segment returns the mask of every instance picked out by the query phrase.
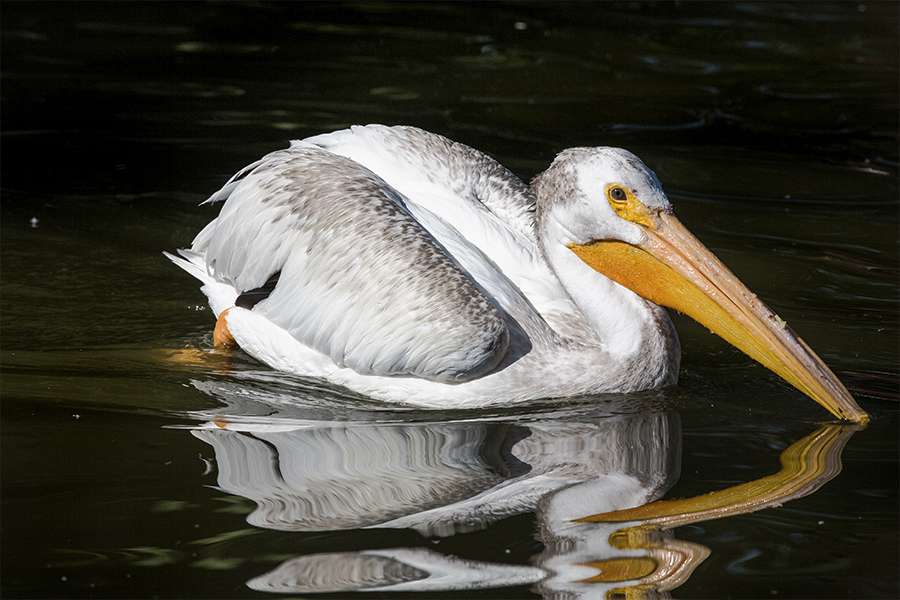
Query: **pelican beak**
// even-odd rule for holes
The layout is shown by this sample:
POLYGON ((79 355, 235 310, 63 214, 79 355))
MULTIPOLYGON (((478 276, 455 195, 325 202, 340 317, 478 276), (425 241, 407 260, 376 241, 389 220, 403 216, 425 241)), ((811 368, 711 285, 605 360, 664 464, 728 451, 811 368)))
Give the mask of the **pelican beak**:
POLYGON ((634 245, 618 241, 598 241, 583 245, 573 244, 568 247, 591 267, 650 301, 679 311, 693 318, 812 398, 840 419, 866 424, 870 419, 827 366, 783 321, 751 292, 694 236, 669 212, 653 213, 638 203, 639 211, 619 214, 641 226, 646 235, 642 244, 634 245))

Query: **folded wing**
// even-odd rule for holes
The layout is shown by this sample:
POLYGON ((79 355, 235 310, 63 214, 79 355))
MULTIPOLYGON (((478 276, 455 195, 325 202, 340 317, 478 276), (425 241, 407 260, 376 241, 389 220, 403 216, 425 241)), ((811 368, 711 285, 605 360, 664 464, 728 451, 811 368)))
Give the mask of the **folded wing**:
POLYGON ((213 199, 227 200, 219 216, 196 237, 192 250, 204 254, 210 277, 233 286, 239 296, 252 293, 252 310, 285 330, 303 344, 330 357, 334 363, 367 375, 409 375, 445 382, 463 381, 483 375, 496 367, 506 354, 510 334, 501 314, 484 293, 412 215, 403 196, 373 172, 354 161, 306 143, 297 143, 288 149, 271 154, 234 177, 213 199))

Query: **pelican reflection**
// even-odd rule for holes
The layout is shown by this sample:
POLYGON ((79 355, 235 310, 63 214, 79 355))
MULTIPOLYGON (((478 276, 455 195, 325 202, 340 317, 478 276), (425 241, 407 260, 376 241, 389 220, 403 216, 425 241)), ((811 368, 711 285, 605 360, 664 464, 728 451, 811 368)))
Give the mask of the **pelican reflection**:
POLYGON ((327 531, 374 527, 413 528, 425 536, 445 536, 471 531, 512 515, 534 511, 554 493, 573 486, 594 490, 585 496, 583 515, 639 506, 659 498, 678 477, 680 426, 675 413, 657 413, 583 422, 537 420, 524 424, 499 419, 414 423, 339 423, 278 420, 271 423, 213 421, 192 431, 195 436, 215 447, 221 489, 254 500, 258 507, 247 517, 251 525, 287 531, 327 531))
POLYGON ((547 598, 602 598, 621 593, 629 597, 660 597, 684 582, 711 551, 703 545, 675 539, 671 528, 688 523, 749 512, 811 493, 840 472, 840 454, 856 427, 827 425, 796 443, 782 453, 783 469, 775 475, 696 498, 674 501, 659 500, 680 476, 681 428, 678 413, 655 411, 626 415, 566 411, 441 421, 355 420, 311 420, 287 416, 215 417, 191 432, 215 448, 219 488, 257 503, 247 522, 262 528, 299 532, 384 528, 412 529, 427 537, 443 537, 483 528, 498 520, 526 512, 536 515, 536 537, 545 546, 529 565, 491 563, 443 554, 424 546, 306 554, 292 558, 246 583, 254 590, 281 593, 313 593, 359 591, 449 591, 528 585, 547 598))

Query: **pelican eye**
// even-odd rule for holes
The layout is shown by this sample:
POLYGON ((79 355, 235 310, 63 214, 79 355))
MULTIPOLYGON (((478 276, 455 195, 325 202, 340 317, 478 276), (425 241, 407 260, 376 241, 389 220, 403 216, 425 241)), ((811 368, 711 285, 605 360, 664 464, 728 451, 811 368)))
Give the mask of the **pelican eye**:
POLYGON ((620 184, 614 184, 607 185, 606 194, 611 206, 618 216, 628 221, 655 229, 657 225, 656 219, 645 205, 634 196, 635 190, 629 191, 620 184))
POLYGON ((611 200, 615 202, 624 202, 628 199, 628 195, 624 189, 620 187, 613 187, 608 190, 608 195, 611 200))

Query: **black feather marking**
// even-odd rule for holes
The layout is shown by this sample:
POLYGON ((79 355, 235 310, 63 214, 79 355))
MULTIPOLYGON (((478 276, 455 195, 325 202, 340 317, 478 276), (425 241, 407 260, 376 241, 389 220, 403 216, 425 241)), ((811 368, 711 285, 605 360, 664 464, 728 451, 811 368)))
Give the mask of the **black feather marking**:
POLYGON ((242 292, 235 301, 235 306, 250 310, 258 303, 267 298, 274 290, 278 282, 281 272, 279 271, 272 275, 263 286, 250 290, 242 292))

